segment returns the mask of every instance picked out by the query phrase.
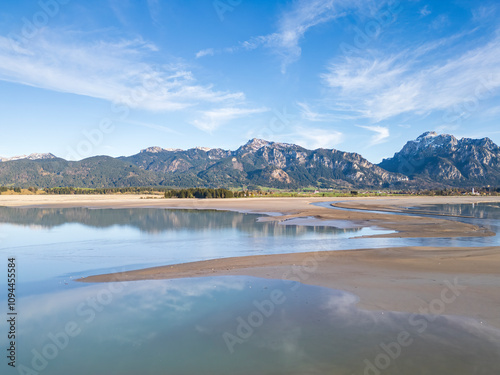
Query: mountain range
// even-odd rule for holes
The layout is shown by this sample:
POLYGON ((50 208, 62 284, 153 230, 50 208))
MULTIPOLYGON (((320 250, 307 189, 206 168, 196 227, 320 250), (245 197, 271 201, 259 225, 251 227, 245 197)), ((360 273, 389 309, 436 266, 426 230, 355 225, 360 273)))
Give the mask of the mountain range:
POLYGON ((0 157, 0 162, 18 160, 26 159, 30 160, 49 159, 53 159, 57 157, 50 153, 33 153, 29 155, 25 155, 10 157, 11 158, 0 157))
POLYGON ((40 154, 11 158, 0 158, 0 186, 35 186, 39 188, 65 186, 96 188, 101 187, 155 186, 174 187, 223 187, 234 188, 252 186, 263 186, 277 188, 297 188, 304 187, 333 188, 410 188, 462 187, 490 185, 500 186, 500 148, 488 138, 478 139, 463 138, 459 140, 451 135, 426 132, 414 140, 410 141, 392 157, 384 160, 376 166, 358 154, 331 149, 309 150, 297 145, 253 139, 234 151, 217 148, 198 147, 186 150, 149 147, 134 155, 115 158, 107 156, 96 156, 77 161, 67 161, 50 154, 40 154))
POLYGON ((407 176, 413 181, 417 181, 421 184, 439 184, 447 186, 457 186, 500 185, 500 148, 488 138, 476 139, 466 138, 458 139, 448 134, 438 134, 434 132, 426 132, 414 140, 407 142, 405 146, 391 158, 385 159, 378 166, 388 171, 401 173, 407 176))

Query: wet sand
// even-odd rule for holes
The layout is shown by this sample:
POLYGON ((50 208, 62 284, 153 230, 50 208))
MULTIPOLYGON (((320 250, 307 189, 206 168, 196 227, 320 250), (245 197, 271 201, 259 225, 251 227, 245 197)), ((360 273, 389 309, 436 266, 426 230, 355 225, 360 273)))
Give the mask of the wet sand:
POLYGON ((154 199, 147 199, 143 196, 122 194, 124 195, 34 195, 0 196, 0 206, 19 207, 77 207, 100 208, 132 208, 136 207, 227 210, 234 211, 256 213, 278 213, 280 216, 267 216, 264 220, 285 222, 289 219, 300 217, 313 217, 320 220, 340 220, 349 221, 353 226, 364 227, 375 226, 397 232, 375 236, 379 237, 451 237, 490 236, 494 233, 473 225, 442 219, 414 216, 399 216, 383 213, 358 212, 338 210, 322 207, 312 206, 311 203, 318 202, 343 201, 342 205, 352 205, 352 208, 395 210, 398 204, 409 206, 442 203, 468 203, 484 201, 491 201, 500 202, 500 197, 407 197, 381 198, 376 197, 360 198, 259 198, 209 199, 165 199, 158 197, 154 199))
MULTIPOLYGON (((90 276, 79 281, 96 282, 232 275, 243 275, 277 279, 290 279, 309 284, 344 290, 360 297, 360 306, 365 309, 460 315, 471 317, 500 329, 500 271, 500 247, 461 248, 405 247, 400 248, 370 249, 291 254, 267 255, 222 259, 145 269, 116 274, 90 276)), ((374 198, 262 198, 207 200, 185 199, 141 199, 136 195, 112 195, 108 196, 0 196, 0 206, 23 207, 69 207, 114 208, 149 207, 160 208, 211 209, 258 213, 273 212, 281 216, 267 216, 265 220, 285 220, 298 217, 314 217, 320 220, 347 220, 357 226, 375 226, 398 231, 384 236, 389 237, 432 237, 485 236, 494 234, 476 226, 428 217, 392 215, 386 213, 354 212, 311 206, 311 202, 343 201, 342 206, 368 210, 399 211, 401 207, 420 206, 428 204, 500 202, 500 197, 404 197, 374 198)))
POLYGON ((228 258, 158 267, 113 274, 91 276, 78 280, 84 282, 105 282, 231 275, 239 275, 298 281, 307 284, 343 290, 354 294, 360 298, 359 306, 365 309, 387 311, 401 311, 415 313, 430 313, 468 316, 500 329, 500 295, 498 291, 500 286, 500 247, 470 248, 456 248, 405 247, 392 248, 267 255, 228 258))

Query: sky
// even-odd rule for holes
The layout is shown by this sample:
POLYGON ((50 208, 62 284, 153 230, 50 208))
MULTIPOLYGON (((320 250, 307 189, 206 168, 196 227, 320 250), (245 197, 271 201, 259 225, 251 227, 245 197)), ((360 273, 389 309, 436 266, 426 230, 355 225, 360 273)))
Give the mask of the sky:
POLYGON ((235 149, 252 138, 298 144, 309 149, 330 148, 359 153, 374 163, 393 155, 409 140, 428 130, 473 138, 489 137, 500 145, 500 5, 497 1, 435 0, 303 0, 285 1, 263 0, 3 0, 0 5, 0 156, 9 157, 36 152, 49 152, 66 159, 77 160, 96 155, 129 156, 151 146, 186 149, 199 146, 235 149))

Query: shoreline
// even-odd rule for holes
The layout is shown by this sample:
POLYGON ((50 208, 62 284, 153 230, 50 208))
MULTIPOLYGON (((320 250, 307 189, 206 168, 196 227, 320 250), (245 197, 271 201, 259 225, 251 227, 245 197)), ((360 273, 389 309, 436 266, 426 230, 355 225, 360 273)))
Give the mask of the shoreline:
POLYGON ((457 203, 500 202, 500 197, 365 197, 341 198, 341 207, 369 210, 384 209, 388 212, 361 212, 314 206, 309 203, 336 201, 330 197, 306 198, 275 198, 271 197, 212 199, 179 199, 171 198, 143 199, 137 195, 87 195, 26 196, 0 195, 0 206, 24 208, 70 208, 79 207, 95 209, 146 208, 173 209, 208 209, 265 215, 259 220, 268 221, 278 221, 285 224, 288 219, 314 217, 320 226, 322 221, 338 220, 348 222, 358 227, 379 227, 393 232, 371 236, 380 238, 443 237, 475 237, 492 236, 494 233, 474 225, 438 218, 392 214, 399 205, 419 205, 449 203, 457 203))
MULTIPOLYGON (((116 274, 97 275, 77 280, 81 282, 106 282, 115 281, 237 275, 276 279, 291 278, 305 284, 317 285, 349 292, 359 297, 358 306, 364 309, 418 313, 441 304, 445 309, 438 314, 468 316, 500 330, 500 296, 498 292, 500 285, 500 246, 470 248, 458 247, 407 247, 318 252, 297 253, 226 258, 143 269, 116 274), (442 298, 449 298, 450 286, 459 292, 451 303, 444 303, 442 298)), ((340 220, 362 227, 374 226, 399 231, 375 237, 446 237, 485 236, 494 234, 475 226, 454 221, 420 216, 397 215, 386 213, 359 212, 311 206, 312 202, 330 202, 335 200, 330 197, 320 198, 251 198, 202 200, 192 199, 141 199, 137 196, 51 196, 26 198, 22 196, 0 196, 0 206, 17 207, 63 208, 68 207, 109 208, 204 209, 224 210, 258 214, 275 213, 280 216, 263 216, 261 220, 285 221, 289 219, 313 217, 317 220, 340 220)), ((424 206, 430 204, 500 202, 500 197, 371 197, 367 198, 342 198, 342 204, 352 208, 368 210, 384 209, 399 211, 403 207, 424 206)))
POLYGON ((369 310, 421 313, 426 310, 440 314, 468 316, 500 330, 500 317, 497 313, 500 308, 500 295, 497 290, 500 285, 500 276, 498 272, 500 265, 500 247, 459 248, 409 247, 373 249, 344 250, 283 254, 261 255, 227 258, 155 267, 117 273, 90 276, 76 280, 77 282, 94 283, 223 276, 248 276, 280 280, 291 280, 306 284, 341 290, 354 294, 359 298, 358 307, 369 310), (443 311, 435 309, 444 305, 443 311))

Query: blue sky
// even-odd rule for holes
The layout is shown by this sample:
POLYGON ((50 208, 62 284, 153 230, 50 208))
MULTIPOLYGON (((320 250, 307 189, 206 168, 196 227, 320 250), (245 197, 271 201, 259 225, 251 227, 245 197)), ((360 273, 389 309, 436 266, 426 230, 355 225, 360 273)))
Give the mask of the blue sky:
POLYGON ((72 160, 100 154, 115 156, 134 154, 149 146, 184 149, 199 146, 234 149, 254 137, 281 142, 296 143, 308 148, 330 148, 358 152, 375 163, 399 150, 405 142, 428 130, 450 133, 458 137, 489 137, 499 145, 500 89, 500 5, 495 1, 456 1, 314 0, 277 1, 265 0, 55 0, 25 1, 3 0, 0 6, 0 95, 1 157, 47 151, 72 160))

